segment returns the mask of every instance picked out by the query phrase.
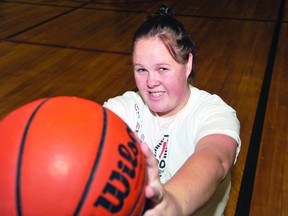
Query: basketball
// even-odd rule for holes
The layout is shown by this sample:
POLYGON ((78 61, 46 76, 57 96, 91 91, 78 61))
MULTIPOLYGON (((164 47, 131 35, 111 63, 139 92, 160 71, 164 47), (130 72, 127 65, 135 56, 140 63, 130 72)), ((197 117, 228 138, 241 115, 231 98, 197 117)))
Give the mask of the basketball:
POLYGON ((140 144, 130 129, 119 117, 109 110, 94 102, 86 99, 67 96, 56 97, 40 99, 27 104, 11 112, 0 121, 0 216, 7 216, 22 215, 35 216, 43 215, 47 216, 80 215, 126 215, 141 215, 145 204, 144 188, 147 181, 145 160, 140 148, 140 144))

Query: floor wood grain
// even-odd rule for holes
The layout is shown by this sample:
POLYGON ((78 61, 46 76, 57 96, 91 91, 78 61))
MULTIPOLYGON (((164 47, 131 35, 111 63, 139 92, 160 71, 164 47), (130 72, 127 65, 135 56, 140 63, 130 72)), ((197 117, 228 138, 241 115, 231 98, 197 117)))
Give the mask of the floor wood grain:
MULTIPOLYGON (((86 1, 8 0, 1 0, 0 5, 0 119, 18 107, 36 99, 61 95, 71 95, 91 99, 101 104, 109 98, 121 94, 126 91, 135 89, 131 65, 131 40, 135 29, 149 14, 154 12, 162 1, 118 0, 86 1)), ((235 215, 248 149, 265 71, 269 56, 273 35, 281 1, 255 0, 234 1, 184 0, 180 1, 170 0, 177 17, 182 21, 194 40, 197 48, 197 54, 194 66, 197 73, 193 85, 219 95, 236 110, 241 123, 242 148, 236 164, 232 170, 232 189, 225 215, 231 216, 235 215)), ((288 149, 288 109, 287 67, 288 51, 288 7, 286 3, 276 55, 264 124, 250 210, 250 216, 270 215, 288 216, 288 149)))

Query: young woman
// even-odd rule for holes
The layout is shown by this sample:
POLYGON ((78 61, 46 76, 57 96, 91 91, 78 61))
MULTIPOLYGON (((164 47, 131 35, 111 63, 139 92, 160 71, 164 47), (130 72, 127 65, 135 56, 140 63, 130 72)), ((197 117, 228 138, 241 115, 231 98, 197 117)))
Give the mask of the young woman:
POLYGON ((153 215, 173 216, 180 215, 222 215, 228 199, 231 185, 229 171, 235 162, 240 149, 241 142, 239 136, 240 126, 235 111, 216 95, 212 95, 189 84, 189 79, 193 74, 192 66, 195 53, 194 46, 189 35, 180 22, 174 18, 171 8, 162 4, 156 14, 150 17, 136 30, 133 41, 133 60, 135 81, 139 91, 135 92, 129 91, 120 96, 108 100, 103 106, 109 108, 123 119, 138 136, 142 142, 141 146, 145 155, 148 169, 149 183, 146 189, 146 197, 153 204, 144 212, 144 216, 153 215))

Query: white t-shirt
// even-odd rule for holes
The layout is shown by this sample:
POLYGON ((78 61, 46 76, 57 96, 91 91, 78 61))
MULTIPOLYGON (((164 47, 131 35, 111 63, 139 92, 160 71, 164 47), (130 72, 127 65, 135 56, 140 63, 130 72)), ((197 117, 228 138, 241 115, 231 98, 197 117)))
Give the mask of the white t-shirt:
MULTIPOLYGON (((121 117, 132 130, 136 132, 141 140, 147 143, 158 161, 161 182, 164 183, 170 179, 184 163, 193 152, 198 141, 205 136, 216 133, 228 135, 236 140, 238 144, 235 161, 235 163, 240 149, 241 143, 239 135, 240 125, 236 116, 236 112, 219 97, 216 95, 212 95, 205 91, 196 88, 190 85, 191 94, 187 103, 183 109, 173 116, 162 118, 153 113, 144 102, 138 92, 129 91, 120 96, 108 100, 103 106, 111 110, 121 117)), ((199 211, 199 215, 222 215, 228 199, 231 185, 229 174, 224 181, 223 181, 214 195, 203 208, 199 211)))

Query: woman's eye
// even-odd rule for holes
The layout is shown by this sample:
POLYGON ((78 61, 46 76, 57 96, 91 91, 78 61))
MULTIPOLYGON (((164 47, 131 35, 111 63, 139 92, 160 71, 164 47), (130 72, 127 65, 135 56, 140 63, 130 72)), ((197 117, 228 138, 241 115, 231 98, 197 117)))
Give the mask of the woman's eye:
POLYGON ((169 69, 165 68, 161 67, 163 68, 159 68, 159 71, 165 71, 169 69))
POLYGON ((139 68, 135 70, 138 72, 145 72, 147 70, 143 68, 139 68))

